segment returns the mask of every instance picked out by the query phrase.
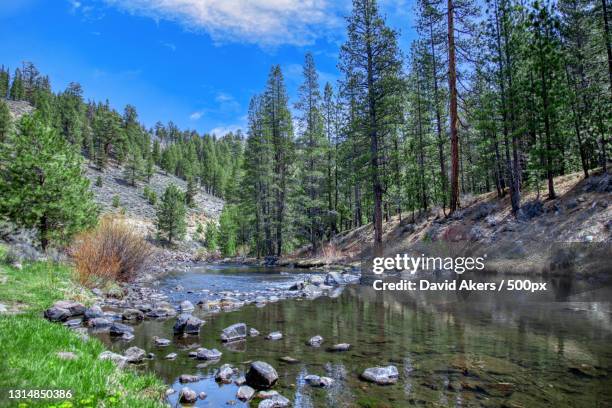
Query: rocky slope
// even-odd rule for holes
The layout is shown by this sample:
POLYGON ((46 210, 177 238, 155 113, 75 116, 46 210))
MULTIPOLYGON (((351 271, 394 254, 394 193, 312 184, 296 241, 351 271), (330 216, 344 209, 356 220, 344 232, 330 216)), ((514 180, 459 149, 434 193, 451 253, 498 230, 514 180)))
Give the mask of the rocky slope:
MULTIPOLYGON (((407 253, 417 256, 424 254, 432 256, 457 256, 471 254, 487 254, 487 270, 510 273, 547 273, 562 270, 575 259, 580 258, 579 269, 572 272, 595 275, 604 272, 610 275, 609 266, 605 265, 610 258, 612 244, 612 208, 609 204, 612 196, 612 176, 595 174, 585 180, 580 172, 555 178, 555 187, 558 197, 553 200, 546 200, 535 192, 523 192, 521 215, 515 218, 511 213, 509 194, 499 200, 494 192, 472 197, 462 197, 463 207, 450 217, 445 217, 439 208, 425 214, 404 213, 402 218, 394 217, 384 224, 385 256, 407 253)), ((339 235, 316 256, 309 255, 307 248, 294 254, 283 261, 306 267, 337 263, 358 264, 372 254, 373 229, 371 223, 339 235)))

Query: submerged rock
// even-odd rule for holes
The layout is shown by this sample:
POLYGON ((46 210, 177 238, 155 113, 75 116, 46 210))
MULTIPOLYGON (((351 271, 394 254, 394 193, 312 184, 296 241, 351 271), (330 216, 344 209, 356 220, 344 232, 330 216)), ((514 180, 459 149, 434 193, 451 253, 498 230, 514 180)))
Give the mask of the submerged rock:
POLYGON ((134 309, 128 308, 123 311, 122 315, 122 319, 125 320, 143 320, 144 318, 144 313, 138 309, 134 309))
POLYGON ((260 333, 259 331, 254 328, 250 328, 249 331, 249 336, 254 337, 258 336, 260 333))
POLYGON ((347 343, 340 343, 332 346, 328 349, 328 351, 335 352, 340 352, 347 351, 350 349, 351 345, 347 343))
POLYGON ((380 367, 382 366, 368 368, 361 374, 361 378, 367 381, 382 385, 395 384, 398 380, 399 374, 397 369, 394 365, 390 365, 385 367, 380 367))
POLYGON ((190 301, 186 300, 182 302, 181 301, 180 308, 181 312, 190 312, 194 310, 195 308, 193 304, 190 301))
POLYGON ((313 347, 319 347, 322 343, 324 341, 323 337, 319 335, 315 335, 308 340, 307 344, 313 347))
POLYGON ((278 340, 282 339, 283 336, 281 332, 276 331, 268 334, 266 337, 267 340, 278 340))
POLYGON ((115 322, 111 324, 110 331, 110 335, 113 336, 122 336, 125 334, 133 334, 134 329, 130 326, 121 323, 115 322))
POLYGON ((259 404, 257 408, 282 408, 289 407, 291 404, 290 400, 283 396, 279 394, 274 397, 262 400, 259 404))
POLYGON ((279 360, 286 363, 291 364, 296 364, 300 362, 301 361, 297 359, 289 356, 284 356, 279 359, 279 360))
POLYGON ((276 383, 278 379, 278 375, 275 369, 269 364, 265 362, 261 361, 256 361, 251 363, 245 377, 248 384, 255 388, 260 389, 267 389, 271 387, 276 383))
POLYGON ((331 386, 334 382, 335 381, 331 378, 327 377, 322 377, 315 375, 308 375, 304 377, 304 379, 308 384, 314 387, 326 387, 331 386))
POLYGON ((221 340, 225 342, 230 342, 245 339, 247 334, 247 327, 245 323, 236 323, 224 329, 221 334, 221 340))
POLYGON ((179 382, 182 383, 190 383, 199 381, 202 378, 199 376, 187 374, 183 374, 179 376, 179 382))
POLYGON ((192 404, 196 402, 198 398, 198 396, 195 391, 187 387, 183 387, 180 392, 179 397, 179 402, 188 404, 192 404))
POLYGON ((163 347, 169 346, 171 343, 170 339, 160 338, 154 335, 153 339, 156 346, 163 347))
POLYGON ((100 306, 96 305, 94 305, 84 311, 84 317, 87 321, 88 320, 95 318, 99 318, 104 316, 104 313, 100 306))
POLYGON ((170 360, 173 360, 177 358, 177 353, 171 353, 167 355, 163 358, 170 360))
POLYGON ((93 328, 100 329, 108 328, 112 325, 112 321, 106 318, 102 317, 96 317, 89 320, 88 320, 87 324, 88 326, 93 328))
POLYGON ((236 396, 239 400, 246 401, 250 400, 253 396, 255 394, 255 390, 251 387, 247 385, 243 385, 239 387, 237 391, 236 396))

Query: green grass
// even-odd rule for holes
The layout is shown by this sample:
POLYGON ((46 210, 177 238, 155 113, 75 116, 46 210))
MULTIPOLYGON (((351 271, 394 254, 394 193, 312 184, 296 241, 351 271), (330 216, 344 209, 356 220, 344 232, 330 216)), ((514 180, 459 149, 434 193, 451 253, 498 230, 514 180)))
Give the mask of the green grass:
MULTIPOLYGON (((165 385, 154 376, 117 369, 112 362, 99 360, 98 355, 105 350, 104 345, 95 339, 84 341, 75 333, 59 324, 51 323, 42 318, 42 310, 58 299, 75 299, 88 303, 88 291, 82 289, 72 282, 70 268, 63 266, 40 262, 26 265, 20 270, 0 264, 0 278, 5 277, 7 282, 0 284, 0 302, 19 313, 0 316, 0 406, 34 406, 79 407, 163 407, 162 398, 165 385), (8 401, 8 389, 55 389, 72 390, 73 398, 53 401, 48 400, 8 401), (60 351, 71 351, 79 357, 74 360, 62 360, 55 354, 60 351)), ((4 257, 0 247, 0 260, 4 257)))

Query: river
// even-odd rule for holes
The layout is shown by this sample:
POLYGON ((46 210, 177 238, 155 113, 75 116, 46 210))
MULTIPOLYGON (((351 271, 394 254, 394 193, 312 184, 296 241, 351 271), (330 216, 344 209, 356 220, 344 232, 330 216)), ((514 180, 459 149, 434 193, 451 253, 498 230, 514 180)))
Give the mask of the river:
MULTIPOLYGON (((197 307, 193 314, 206 321, 197 337, 172 338, 172 329, 175 319, 143 321, 135 326, 135 339, 130 342, 116 341, 104 334, 96 335, 113 350, 120 352, 131 346, 137 346, 157 356, 136 368, 153 371, 178 392, 183 386, 177 379, 180 374, 201 374, 202 380, 187 385, 198 393, 204 391, 208 396, 196 404, 202 407, 249 406, 236 398, 237 384, 216 384, 213 373, 221 364, 230 363, 244 373, 250 361, 263 360, 276 368, 280 378, 274 389, 292 401, 294 407, 401 407, 414 405, 452 407, 597 407, 612 406, 612 311, 609 302, 601 302, 601 292, 594 301, 585 295, 578 301, 569 302, 558 282, 548 282, 555 290, 551 300, 499 295, 412 294, 375 291, 371 285, 351 285, 335 289, 330 295, 311 300, 297 298, 269 302, 263 307, 250 304, 234 311, 214 312, 197 307), (367 367, 394 364, 399 370, 399 380, 395 385, 382 386, 362 381, 358 376, 367 367), (242 321, 262 334, 239 343, 223 344, 219 338, 223 328, 242 321), (188 352, 199 346, 218 349, 224 354, 218 362, 199 361, 188 357, 188 352), (309 374, 324 375, 336 380, 330 388, 314 388, 306 384, 304 377, 309 374), (326 347, 337 343, 351 343, 351 350, 344 352, 328 352, 326 347), (306 340, 317 334, 325 339, 321 348, 306 346, 306 340), (169 347, 156 347, 152 341, 153 335, 174 340, 169 347), (264 339, 266 333, 281 331, 284 338, 274 341, 264 339), (299 363, 285 363, 279 359, 285 355, 298 359, 299 363), (175 360, 165 360, 163 356, 173 352, 179 354, 175 360)), ((238 298, 254 293, 275 293, 308 276, 291 270, 258 268, 242 266, 203 266, 165 277, 157 287, 174 302, 219 298, 227 291, 238 298)), ((169 402, 175 407, 179 392, 169 395, 169 402)))

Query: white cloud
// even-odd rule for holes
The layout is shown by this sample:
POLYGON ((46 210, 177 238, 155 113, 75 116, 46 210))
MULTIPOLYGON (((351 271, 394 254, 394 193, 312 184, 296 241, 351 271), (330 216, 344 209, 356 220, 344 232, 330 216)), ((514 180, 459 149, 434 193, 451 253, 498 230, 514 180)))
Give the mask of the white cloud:
POLYGON ((160 42, 161 45, 169 49, 174 52, 177 48, 175 44, 166 42, 160 42))
POLYGON ((105 0, 107 4, 135 14, 147 16, 155 19, 176 21, 190 29, 206 31, 217 42, 237 41, 258 44, 262 46, 275 46, 283 44, 289 44, 301 46, 311 44, 318 38, 345 26, 339 15, 337 2, 332 0, 105 0))
POLYGON ((202 112, 197 111, 192 113, 191 113, 189 117, 192 120, 197 120, 201 118, 203 114, 202 112))
POLYGON ((218 137, 222 137, 231 132, 235 132, 243 129, 243 125, 232 124, 234 125, 230 125, 218 126, 210 130, 208 133, 212 135, 214 134, 218 137))

